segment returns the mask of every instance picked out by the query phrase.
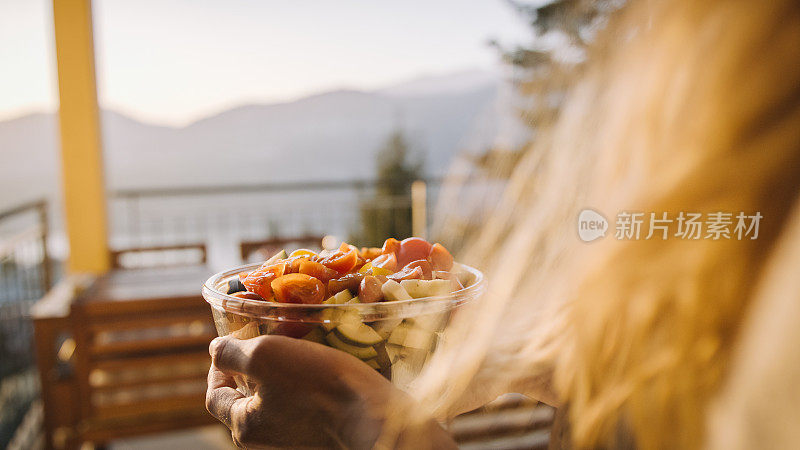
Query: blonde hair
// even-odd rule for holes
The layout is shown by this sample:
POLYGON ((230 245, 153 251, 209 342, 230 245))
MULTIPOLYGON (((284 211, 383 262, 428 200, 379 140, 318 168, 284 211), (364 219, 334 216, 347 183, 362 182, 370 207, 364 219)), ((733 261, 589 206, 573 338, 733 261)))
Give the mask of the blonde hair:
MULTIPOLYGON (((800 172, 800 6, 792 0, 766 1, 682 1, 634 4, 610 29, 584 78, 572 92, 552 133, 539 137, 519 163, 500 202, 462 258, 486 270, 491 285, 484 302, 457 318, 445 346, 416 385, 416 393, 433 413, 444 417, 478 404, 503 390, 535 388, 535 380, 553 378, 560 401, 568 403, 574 444, 581 448, 612 444, 620 426, 631 434, 639 448, 699 448, 704 442, 707 408, 729 372, 729 363, 751 304, 754 286, 767 274, 766 264, 797 200, 800 172), (684 240, 671 235, 668 239, 617 240, 613 236, 583 244, 575 234, 578 211, 588 206, 606 215, 612 224, 620 211, 667 213, 674 220, 680 212, 762 214, 758 239, 684 240)), ((442 194, 449 204, 470 190, 461 188, 442 194)))

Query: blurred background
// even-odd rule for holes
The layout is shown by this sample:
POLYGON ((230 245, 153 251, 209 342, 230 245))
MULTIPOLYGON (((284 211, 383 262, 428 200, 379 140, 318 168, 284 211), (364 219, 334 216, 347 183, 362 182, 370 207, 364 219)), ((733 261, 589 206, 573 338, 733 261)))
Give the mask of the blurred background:
MULTIPOLYGON (((0 305, 0 446, 12 448, 71 448, 83 445, 132 447, 181 446, 191 441, 129 441, 145 434, 182 429, 212 423, 202 409, 207 343, 214 334, 207 308, 199 296, 201 280, 217 270, 261 259, 280 248, 333 246, 344 240, 360 246, 379 245, 386 237, 420 235, 436 240, 435 209, 446 180, 466 180, 483 194, 448 222, 467 236, 502 187, 522 150, 556 115, 572 73, 579 73, 588 44, 621 2, 571 0, 514 2, 502 0, 374 2, 246 1, 0 0, 0 305)), ((545 442, 547 414, 533 408, 511 435, 529 438, 507 448, 545 442)), ((224 434, 201 445, 229 445, 224 434)))

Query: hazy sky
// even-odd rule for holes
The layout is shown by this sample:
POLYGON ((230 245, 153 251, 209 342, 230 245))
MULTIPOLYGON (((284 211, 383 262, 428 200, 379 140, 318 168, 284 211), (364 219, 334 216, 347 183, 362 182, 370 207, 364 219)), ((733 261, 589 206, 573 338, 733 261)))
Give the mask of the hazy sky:
MULTIPOLYGON (((497 63, 497 53, 485 44, 490 37, 508 43, 525 41, 529 35, 526 25, 503 0, 315 0, 270 1, 256 0, 94 0, 95 41, 99 97, 102 107, 116 109, 144 121, 178 125, 235 105, 289 100, 333 88, 373 89, 419 76, 476 68, 493 68, 497 63)), ((52 25, 52 8, 50 0, 0 0, 0 120, 39 110, 53 110, 58 105, 52 25)))

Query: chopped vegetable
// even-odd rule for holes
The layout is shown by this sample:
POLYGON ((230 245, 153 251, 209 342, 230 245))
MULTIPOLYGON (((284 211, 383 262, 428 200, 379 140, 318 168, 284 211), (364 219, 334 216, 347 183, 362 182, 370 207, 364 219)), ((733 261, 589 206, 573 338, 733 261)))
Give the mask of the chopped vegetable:
POLYGON ((284 275, 272 280, 271 285, 275 298, 278 302, 291 303, 314 304, 321 303, 325 295, 325 288, 321 281, 309 275, 297 273, 284 275))
POLYGON ((409 300, 412 298, 398 282, 393 280, 387 280, 381 287, 382 292, 387 299, 392 301, 409 300))
POLYGON ((319 262, 327 267, 337 271, 341 276, 351 271, 356 265, 358 261, 358 251, 355 249, 351 249, 345 253, 340 251, 326 258, 322 258, 319 262))
POLYGON ((431 244, 420 238, 413 237, 401 241, 399 249, 396 254, 398 264, 402 267, 411 262, 427 258, 431 252, 431 244))
POLYGON ((439 313, 403 313, 383 318, 380 307, 369 305, 381 302, 406 301, 444 297, 475 282, 475 276, 469 271, 454 267, 453 257, 441 244, 428 242, 420 238, 397 239, 389 238, 381 248, 357 248, 344 242, 336 249, 317 252, 301 248, 290 253, 282 250, 252 272, 243 272, 229 280, 226 288, 229 295, 243 300, 276 302, 321 306, 310 308, 276 308, 280 317, 251 323, 250 338, 260 334, 275 334, 304 339, 318 344, 331 346, 357 357, 395 383, 403 386, 415 378, 440 343, 451 313, 445 308, 439 313))
POLYGON ((240 279, 236 278, 228 281, 228 290, 227 294, 232 294, 238 292, 245 291, 246 289, 240 279))
POLYGON ((359 291, 359 296, 364 303, 373 303, 378 302, 383 299, 383 294, 381 288, 382 284, 380 280, 374 276, 369 275, 364 277, 360 284, 359 291))
POLYGON ((359 248, 344 242, 336 250, 325 250, 318 253, 308 249, 297 249, 290 253, 282 250, 273 256, 255 271, 240 273, 238 279, 229 280, 228 294, 246 291, 265 301, 308 304, 329 303, 340 304, 351 301, 353 296, 358 296, 361 303, 370 303, 445 295, 462 288, 464 284, 460 276, 450 272, 453 266, 453 256, 439 243, 432 244, 420 238, 412 237, 400 241, 393 238, 386 239, 382 248, 359 248), (404 283, 414 281, 444 281, 448 282, 431 284, 404 283), (335 297, 344 291, 348 297, 335 297))
POLYGON ((428 258, 433 266, 433 270, 441 270, 448 271, 452 269, 454 261, 452 256, 445 247, 437 243, 432 246, 428 258))

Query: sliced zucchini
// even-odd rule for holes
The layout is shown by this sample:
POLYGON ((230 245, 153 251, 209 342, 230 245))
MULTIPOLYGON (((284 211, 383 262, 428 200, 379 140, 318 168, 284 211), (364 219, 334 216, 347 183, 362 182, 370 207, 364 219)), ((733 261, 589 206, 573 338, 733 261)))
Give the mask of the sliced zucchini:
POLYGON ((318 327, 314 327, 309 333, 305 335, 302 339, 322 344, 325 344, 325 334, 322 329, 323 328, 318 327))
POLYGON ((395 329, 390 335, 387 342, 391 344, 398 345, 404 347, 424 350, 429 351, 432 345, 435 335, 433 332, 420 328, 411 326, 406 324, 402 324, 395 329))
POLYGON ((351 300, 353 297, 349 290, 345 289, 330 297, 322 303, 329 304, 342 304, 346 303, 351 300))
POLYGON ((281 251, 277 253, 268 259, 265 263, 266 264, 274 262, 281 259, 286 259, 288 256, 286 250, 281 250, 281 251))
POLYGON ((428 351, 432 348, 435 337, 435 333, 419 328, 411 328, 408 333, 404 345, 406 347, 428 351))
MULTIPOLYGON (((362 324, 361 317, 356 308, 341 307, 339 308, 327 308, 321 311, 320 318, 323 322, 322 326, 326 331, 330 332, 341 323, 355 323, 362 324)), ((332 302, 328 303, 330 300, 334 299, 335 295, 322 303, 336 304, 332 302)))
POLYGON ((389 336, 394 329, 402 322, 402 319, 385 319, 387 320, 376 321, 369 324, 379 335, 385 339, 389 336))
POLYGON ((363 346, 369 346, 377 344, 385 340, 381 336, 370 327, 360 322, 356 323, 350 322, 344 322, 337 326, 334 330, 343 342, 354 345, 363 346))
POLYGON ((388 301, 392 301, 405 300, 409 300, 412 298, 399 283, 393 280, 388 280, 381 286, 381 290, 388 301))
POLYGON ((377 351, 372 347, 368 347, 356 346, 345 343, 338 337, 336 333, 332 332, 326 335, 326 340, 330 346, 348 353, 362 360, 369 360, 377 357, 377 351))
POLYGON ((360 314, 353 308, 347 308, 342 310, 340 317, 339 315, 339 320, 340 324, 347 324, 358 325, 363 324, 360 314))
POLYGON ((334 308, 328 308, 321 311, 320 315, 320 319, 323 321, 322 326, 326 332, 330 332, 332 330, 337 326, 339 321, 342 314, 341 310, 334 308))
POLYGON ((448 318, 449 313, 436 313, 432 314, 427 314, 407 319, 406 323, 410 326, 415 328, 419 328, 433 332, 437 332, 444 328, 448 318))
POLYGON ((403 358, 403 347, 398 345, 387 343, 385 346, 385 350, 391 364, 393 364, 399 360, 403 358))
POLYGON ((406 347, 390 343, 386 343, 385 346, 387 355, 392 363, 394 363, 402 359, 413 362, 416 364, 421 365, 426 359, 431 352, 425 349, 419 349, 410 347, 406 347))
POLYGON ((399 346, 403 346, 403 342, 404 343, 410 327, 406 324, 402 323, 395 328, 390 334, 387 340, 387 343, 399 346))
POLYGON ((380 370, 382 368, 381 367, 376 358, 375 358, 364 361, 364 362, 372 368, 376 370, 380 370))

